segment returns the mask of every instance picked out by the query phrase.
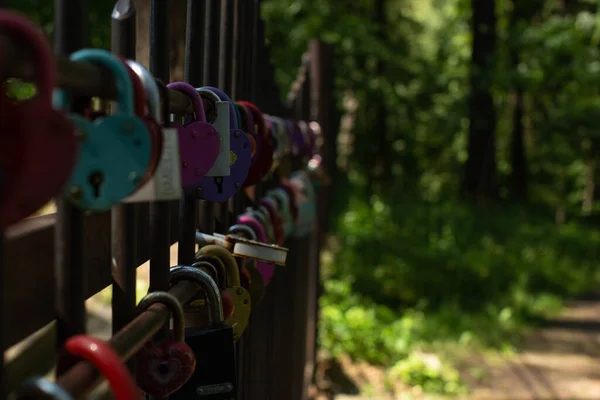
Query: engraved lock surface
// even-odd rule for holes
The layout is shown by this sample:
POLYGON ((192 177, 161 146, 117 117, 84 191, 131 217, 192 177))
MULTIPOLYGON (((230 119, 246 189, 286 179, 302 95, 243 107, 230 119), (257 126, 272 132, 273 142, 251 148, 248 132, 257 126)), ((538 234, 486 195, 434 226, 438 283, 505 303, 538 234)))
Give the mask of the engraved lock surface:
POLYGON ((189 122, 184 125, 173 123, 170 125, 178 128, 179 134, 179 142, 181 165, 181 177, 184 190, 189 192, 195 190, 198 184, 206 175, 211 169, 219 156, 220 140, 218 132, 212 125, 207 122, 204 108, 201 97, 195 89, 190 85, 184 82, 176 82, 168 84, 167 88, 184 93, 191 99, 195 116, 195 120, 189 122))
POLYGON ((170 286, 181 280, 191 281, 199 285, 207 299, 212 320, 210 326, 200 328, 190 327, 186 328, 185 340, 195 353, 197 360, 196 368, 191 378, 178 390, 168 397, 172 400, 185 400, 201 398, 235 400, 237 396, 237 384, 233 328, 224 323, 220 291, 217 285, 207 273, 197 268, 186 266, 177 266, 170 269, 170 286))
POLYGON ((140 187, 148 182, 154 175, 158 167, 161 158, 163 146, 163 136, 159 125, 160 117, 160 100, 157 86, 149 72, 140 64, 134 61, 121 58, 127 65, 133 85, 134 95, 134 105, 136 115, 145 122, 151 138, 151 142, 152 154, 149 166, 140 184, 140 187))
POLYGON ((100 371, 109 384, 113 395, 116 400, 142 400, 141 394, 134 380, 118 354, 112 348, 109 344, 97 338, 85 335, 76 335, 71 337, 66 341, 65 346, 66 351, 74 356, 83 358, 89 362, 100 371))
POLYGON ((235 107, 227 95, 218 89, 211 87, 204 87, 200 89, 209 90, 214 93, 223 101, 229 102, 230 118, 230 176, 221 176, 207 177, 203 179, 199 186, 201 189, 201 197, 206 200, 222 203, 232 197, 242 186, 248 173, 251 162, 251 148, 249 140, 246 134, 238 128, 235 107))
POLYGON ((66 390, 56 383, 40 377, 35 377, 27 380, 17 392, 10 395, 8 400, 23 400, 42 397, 42 398, 56 400, 75 400, 66 390))
POLYGON ((298 217, 291 236, 296 237, 303 237, 308 235, 312 231, 314 221, 316 217, 316 194, 312 183, 309 176, 306 171, 298 171, 293 173, 288 182, 290 186, 295 192, 295 196, 298 208, 298 217))
MULTIPOLYGON (((254 218, 247 215, 243 215, 238 218, 238 223, 250 227, 255 233, 257 238, 256 240, 263 243, 267 242, 266 234, 261 224, 254 218)), ((269 284, 275 271, 275 265, 268 263, 264 261, 257 261, 257 269, 262 275, 265 286, 269 284)))
POLYGON ((270 171, 273 163, 273 156, 274 148, 273 143, 268 133, 266 123, 262 113, 254 104, 244 101, 238 102, 249 111, 254 126, 256 126, 258 152, 251 166, 247 177, 244 183, 244 187, 255 185, 270 171))
POLYGON ((194 352, 185 342, 185 326, 184 315, 182 306, 174 296, 166 292, 151 292, 142 299, 138 305, 138 309, 140 313, 146 310, 154 304, 164 304, 170 309, 173 320, 173 337, 163 339, 155 343, 149 340, 135 356, 136 368, 136 380, 139 387, 147 394, 161 398, 165 398, 183 386, 191 378, 196 366, 196 358, 194 352))
POLYGON ((59 192, 68 179, 76 159, 77 140, 74 134, 74 127, 70 120, 52 107, 52 91, 56 84, 57 74, 50 45, 37 26, 24 17, 4 10, 0 14, 0 29, 5 33, 19 38, 21 45, 30 49, 33 60, 36 67, 34 73, 34 83, 36 87, 36 94, 33 98, 17 102, 10 101, 4 90, 0 91, 0 164, 3 170, 3 187, 0 193, 0 227, 7 227, 32 214, 40 208, 59 192))
MULTIPOLYGON (((136 190, 149 167, 152 154, 152 146, 151 137, 144 121, 135 116, 132 83, 125 65, 107 51, 99 49, 85 49, 73 53, 70 58, 74 61, 88 62, 103 65, 115 76, 118 90, 118 108, 114 114, 91 122, 78 115, 70 115, 79 133, 80 144, 78 158, 71 176, 65 188, 65 196, 74 204, 84 209, 101 211, 110 209, 136 190)), ((57 100, 62 106, 67 102, 64 98, 57 100)), ((64 97, 64 93, 59 92, 59 97, 64 97)))

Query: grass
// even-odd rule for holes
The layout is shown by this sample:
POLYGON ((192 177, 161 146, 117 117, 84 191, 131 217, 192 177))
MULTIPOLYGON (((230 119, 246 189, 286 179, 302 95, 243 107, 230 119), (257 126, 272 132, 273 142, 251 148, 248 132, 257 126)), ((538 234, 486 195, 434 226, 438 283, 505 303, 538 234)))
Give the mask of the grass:
POLYGON ((510 352, 526 328, 558 312, 564 299, 597 289, 600 278, 597 262, 600 245, 600 232, 580 222, 573 221, 559 226, 539 208, 507 205, 484 209, 473 208, 455 201, 427 202, 415 197, 398 194, 387 199, 356 194, 351 196, 335 224, 335 237, 324 260, 323 277, 326 292, 321 300, 320 345, 333 355, 348 354, 354 359, 388 367, 390 381, 398 380, 421 387, 426 392, 458 395, 465 390, 452 363, 444 357, 450 347, 510 352), (438 363, 426 363, 419 355, 432 353, 439 357, 438 363))

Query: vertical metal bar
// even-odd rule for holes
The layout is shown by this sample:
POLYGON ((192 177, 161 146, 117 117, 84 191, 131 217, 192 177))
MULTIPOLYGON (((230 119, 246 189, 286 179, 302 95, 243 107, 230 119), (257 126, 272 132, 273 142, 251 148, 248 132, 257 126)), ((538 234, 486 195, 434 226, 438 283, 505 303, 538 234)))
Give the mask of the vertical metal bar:
MULTIPOLYGON (((0 358, 0 399, 6 398, 6 387, 4 365, 4 333, 6 325, 4 321, 5 319, 5 304, 4 297, 7 292, 6 288, 4 264, 4 232, 1 233, 0 240, 0 347, 2 355, 0 358)), ((2 170, 0 167, 0 194, 2 191, 2 170)))
MULTIPOLYGON (((150 274, 149 291, 168 291, 169 287, 170 251, 170 201, 157 201, 151 203, 149 209, 149 219, 150 241, 151 245, 149 270, 150 274)), ((152 0, 150 7, 150 47, 149 51, 150 57, 150 71, 155 77, 167 83, 170 77, 169 48, 169 2, 162 0, 152 0)), ((153 338, 159 340, 167 336, 170 325, 166 324, 153 338)), ((169 126, 169 119, 163 121, 165 127, 169 126)), ((149 397, 153 400, 158 400, 158 398, 149 397)))
MULTIPOLYGON (((111 230, 113 262, 112 275, 112 334, 117 333, 135 317, 136 299, 136 255, 138 243, 138 233, 137 229, 138 209, 135 204, 122 204, 113 208, 111 212, 111 230)), ((118 0, 113 10, 111 18, 111 46, 113 53, 129 59, 135 59, 136 35, 136 12, 132 0, 118 0)), ((131 372, 134 373, 135 362, 131 361, 126 364, 131 372)))
POLYGON ((219 66, 219 87, 235 99, 232 89, 232 84, 233 78, 232 74, 233 64, 233 44, 234 40, 233 33, 234 11, 234 0, 221 0, 221 12, 220 35, 219 66))
POLYGON ((219 60, 217 56, 219 54, 220 46, 220 7, 219 0, 206 0, 205 46, 204 69, 204 85, 215 86, 219 86, 219 60))
POLYGON ((261 4, 260 0, 253 0, 253 9, 252 18, 251 35, 252 39, 249 59, 250 73, 250 77, 248 98, 250 101, 254 101, 255 97, 257 81, 256 77, 257 73, 257 56, 259 41, 263 39, 259 37, 258 24, 260 17, 260 10, 261 4))
MULTIPOLYGON (((57 199, 57 220, 55 236, 55 264, 57 324, 57 346, 60 356, 55 373, 57 377, 61 375, 78 360, 63 351, 63 345, 67 338, 73 335, 85 332, 86 317, 85 302, 85 271, 83 253, 83 213, 74 206, 70 204, 66 198, 61 197, 57 199)), ((67 55, 86 46, 87 30, 87 0, 55 0, 55 52, 67 55)), ((73 111, 77 111, 77 102, 71 101, 73 111)))

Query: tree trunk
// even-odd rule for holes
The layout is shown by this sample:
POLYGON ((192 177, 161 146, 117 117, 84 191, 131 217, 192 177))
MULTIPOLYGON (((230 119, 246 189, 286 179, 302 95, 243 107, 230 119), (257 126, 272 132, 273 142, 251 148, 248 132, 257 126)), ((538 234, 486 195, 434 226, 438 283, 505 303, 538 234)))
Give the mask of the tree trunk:
POLYGON ((496 179, 497 175, 495 133, 496 135, 496 113, 491 90, 492 85, 496 48, 496 27, 495 0, 471 0, 472 10, 472 55, 470 77, 470 94, 468 103, 470 124, 468 135, 468 157, 465 167, 465 171, 462 189, 465 195, 476 202, 485 203, 495 198, 497 193, 496 179))
POLYGON ((585 184, 583 193, 582 208, 582 212, 587 215, 588 215, 592 212, 594 203, 595 183, 596 159, 591 158, 586 161, 585 166, 585 184))
MULTIPOLYGON (((524 107, 524 92, 520 81, 517 77, 514 83, 514 103, 512 127, 512 133, 510 149, 511 170, 510 179, 510 194, 513 199, 519 201, 526 201, 528 188, 528 172, 524 139, 524 125, 523 120, 525 112, 524 107)), ((510 29, 513 35, 518 34, 518 22, 524 20, 528 20, 528 16, 524 15, 522 3, 517 0, 512 0, 512 10, 510 20, 510 29)), ((514 75, 517 76, 518 67, 520 62, 520 53, 517 45, 513 42, 510 50, 511 66, 514 75)))

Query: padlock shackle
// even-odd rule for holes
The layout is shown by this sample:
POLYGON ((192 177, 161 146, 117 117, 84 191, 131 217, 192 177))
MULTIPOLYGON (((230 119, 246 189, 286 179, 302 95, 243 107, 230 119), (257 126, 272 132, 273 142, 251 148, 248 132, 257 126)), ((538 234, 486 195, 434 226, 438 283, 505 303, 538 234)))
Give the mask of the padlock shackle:
POLYGON ((200 122, 206 122, 206 116, 202 99, 199 94, 194 87, 185 82, 177 81, 179 82, 173 82, 168 84, 167 87, 169 89, 180 92, 186 95, 190 98, 192 104, 192 108, 194 112, 194 120, 200 122))
POLYGON ((201 89, 206 89, 213 92, 219 97, 220 101, 226 101, 229 103, 230 115, 230 130, 239 130, 240 128, 238 125, 236 116, 236 110, 234 105, 232 101, 227 94, 226 94, 221 90, 217 88, 209 86, 205 86, 201 89))
POLYGON ((142 118, 146 116, 146 97, 144 88, 142 82, 140 78, 136 73, 129 65, 124 57, 118 57, 123 63, 126 67, 130 78, 132 83, 132 87, 134 96, 134 111, 137 116, 142 118))
POLYGON ((173 320, 174 336, 175 340, 183 343, 185 336, 185 323, 183 307, 176 297, 167 292, 161 291, 149 292, 137 305, 138 313, 140 314, 145 311, 154 304, 162 304, 169 308, 173 320))
POLYGON ((31 391, 44 394, 46 396, 50 396, 54 400, 74 400, 74 397, 69 394, 64 388, 56 383, 41 377, 33 377, 25 382, 23 385, 13 397, 9 399, 18 399, 19 394, 24 394, 29 395, 30 390, 31 391))
POLYGON ((102 49, 83 49, 70 54, 71 61, 86 62, 100 65, 107 68, 112 74, 115 80, 115 85, 117 90, 118 112, 127 115, 135 116, 134 99, 134 91, 132 82, 126 65, 110 52, 102 49))
POLYGON ((195 283, 204 289, 204 293, 207 297, 208 302, 211 307, 211 317, 213 322, 223 323, 224 321, 222 298, 220 289, 210 275, 199 268, 179 265, 171 268, 169 275, 169 284, 173 285, 182 280, 189 281, 195 283))
POLYGON ((213 255, 219 257, 224 264, 228 283, 228 287, 237 286, 241 286, 238 266, 236 261, 232 254, 228 250, 223 247, 216 245, 207 245, 200 248, 198 252, 199 255, 213 255))
POLYGON ((235 234, 239 232, 246 236, 248 239, 256 241, 258 238, 256 233, 255 230, 246 224, 240 223, 239 223, 232 226, 228 229, 228 233, 231 234, 235 234))
POLYGON ((250 102, 246 101, 238 101, 239 104, 241 104, 247 108, 252 116, 254 126, 258 127, 257 128, 257 133, 260 137, 264 139, 268 134, 266 124, 263 113, 257 106, 250 102))
POLYGON ((129 66, 137 75, 142 83, 144 89, 148 110, 153 119, 159 124, 163 122, 163 118, 160 101, 161 101, 160 91, 157 82, 147 69, 138 62, 131 60, 126 61, 129 66))
POLYGON ((250 133, 254 135, 258 135, 255 128, 254 117, 251 111, 247 106, 240 102, 235 102, 237 108, 243 110, 244 114, 246 117, 247 127, 249 132, 247 133, 250 133))
MULTIPOLYGON (((3 32, 13 35, 18 36, 27 48, 31 50, 34 55, 36 93, 35 97, 46 104, 52 104, 53 90, 56 85, 57 77, 57 72, 50 44, 37 25, 33 24, 29 19, 19 14, 4 10, 0 14, 0 23, 3 32)), ((2 96, 6 96, 5 91, 2 89, 2 96)), ((10 62, 10 60, 4 60, 4 62, 10 62)))
POLYGON ((251 216, 243 215, 238 218, 238 224, 246 226, 255 232, 255 236, 258 241, 265 243, 267 242, 265 231, 262 225, 258 221, 258 220, 251 216))
POLYGON ((81 357, 92 363, 100 372, 108 382, 114 395, 116 400, 143 400, 140 391, 131 375, 121 359, 114 349, 107 343, 97 338, 85 335, 76 335, 69 338, 65 344, 65 349, 72 355, 81 357))
POLYGON ((195 258, 195 262, 191 265, 194 267, 202 268, 205 264, 207 268, 207 264, 214 268, 216 272, 217 276, 217 285, 223 289, 227 287, 227 272, 224 264, 218 256, 205 254, 201 255, 196 253, 195 258))

